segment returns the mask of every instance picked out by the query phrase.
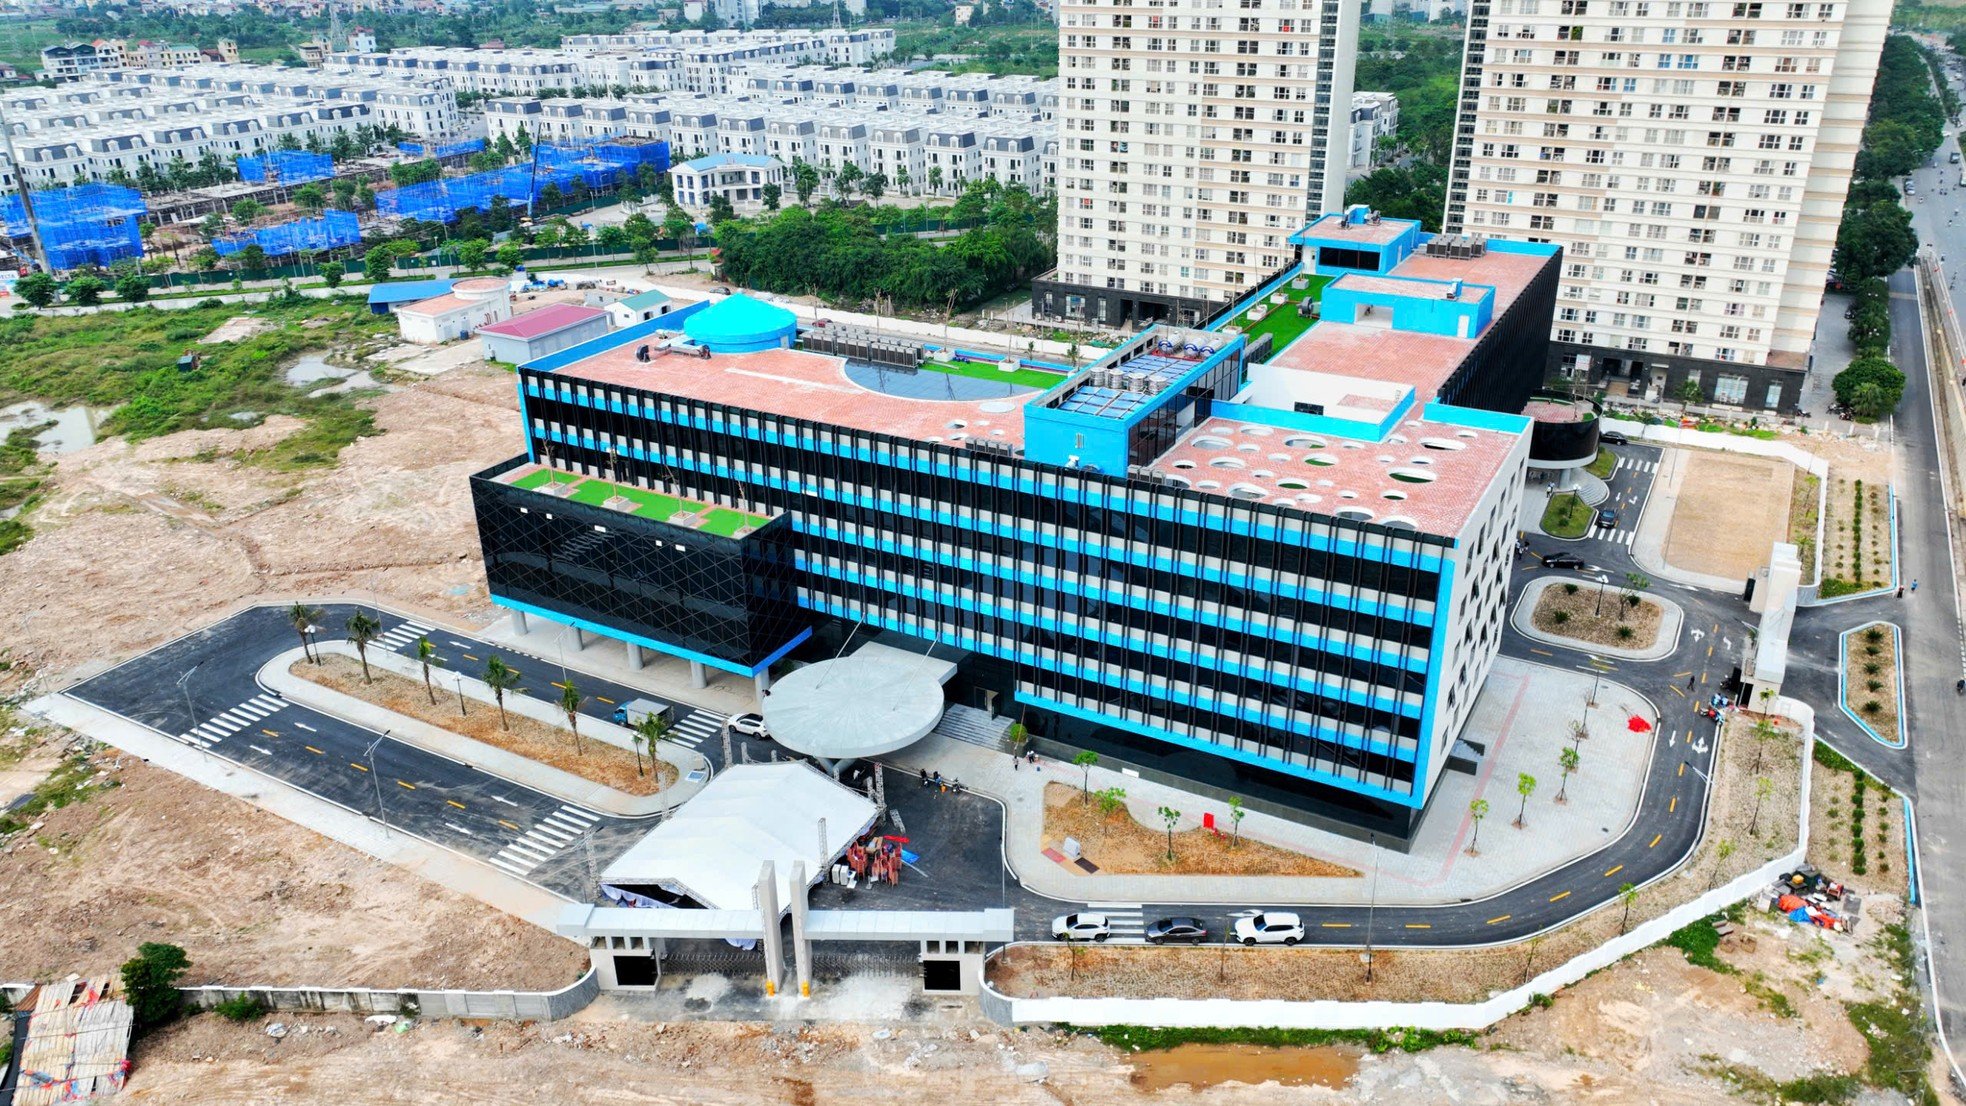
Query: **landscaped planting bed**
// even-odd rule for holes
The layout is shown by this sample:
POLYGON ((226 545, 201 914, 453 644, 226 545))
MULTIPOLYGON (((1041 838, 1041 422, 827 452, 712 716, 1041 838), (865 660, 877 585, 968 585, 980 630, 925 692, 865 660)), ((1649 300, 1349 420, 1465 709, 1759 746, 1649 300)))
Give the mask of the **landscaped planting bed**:
POLYGON ((1817 529, 1821 506, 1819 502, 1821 479, 1798 467, 1794 472, 1790 504, 1789 541, 1797 546, 1802 572, 1801 583, 1805 585, 1815 582, 1816 576, 1815 556, 1817 543, 1817 529))
POLYGON ((1168 836, 1161 827, 1143 825, 1129 814, 1120 795, 1082 794, 1079 788, 1053 782, 1045 787, 1044 846, 1057 849, 1067 837, 1078 840, 1086 858, 1105 873, 1146 873, 1200 875, 1280 875, 1355 879, 1359 871, 1313 856, 1293 852, 1235 835, 1235 826, 1223 824, 1220 835, 1200 828, 1173 833, 1174 861, 1166 860, 1168 836))
POLYGON ((1844 677, 1846 705, 1886 740, 1897 741, 1899 721, 1897 646, 1896 637, 1884 623, 1873 623, 1852 634, 1847 640, 1844 677))
POLYGON ((1644 597, 1636 590, 1564 581, 1544 588, 1532 613, 1532 624, 1543 632, 1592 644, 1642 650, 1657 644, 1665 610, 1658 602, 1644 597))
POLYGON ((1859 479, 1845 480, 1832 474, 1825 531, 1825 564, 1819 594, 1828 598, 1889 587, 1892 577, 1888 487, 1859 479))
POLYGON ((1575 493, 1563 493, 1551 497, 1542 518, 1542 529, 1553 536, 1564 538, 1578 538, 1583 536, 1590 526, 1594 513, 1575 493))

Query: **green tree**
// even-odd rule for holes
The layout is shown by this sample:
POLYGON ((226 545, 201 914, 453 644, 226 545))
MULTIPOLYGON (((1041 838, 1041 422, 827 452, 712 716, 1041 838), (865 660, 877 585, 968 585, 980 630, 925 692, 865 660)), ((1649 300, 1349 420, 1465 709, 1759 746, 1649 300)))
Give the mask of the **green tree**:
POLYGON ((666 714, 656 712, 649 712, 633 727, 632 740, 636 747, 638 776, 643 775, 641 760, 641 749, 645 745, 652 761, 657 743, 664 739, 672 726, 666 714))
POLYGON ((193 269, 200 272, 209 272, 214 270, 219 266, 221 258, 215 248, 209 245, 205 245, 194 251, 191 257, 190 264, 193 269))
POLYGON ((1089 796, 1089 776, 1090 768, 1100 760, 1096 752, 1089 750, 1082 750, 1073 757, 1072 764, 1082 768, 1082 802, 1089 796))
POLYGON ((886 192, 888 185, 888 179, 884 173, 876 172, 865 176, 861 183, 861 189, 868 198, 878 202, 886 192))
POLYGON ((1231 796, 1229 800, 1230 818, 1232 825, 1232 847, 1239 847, 1240 839, 1240 826, 1246 814, 1243 800, 1238 796, 1231 796))
POLYGON ((493 655, 488 660, 482 677, 483 681, 493 693, 500 713, 501 727, 510 730, 503 703, 506 692, 518 686, 521 674, 510 667, 498 655, 493 655))
POLYGON ((1167 837, 1167 847, 1166 858, 1171 864, 1175 859, 1172 835, 1183 813, 1177 809, 1166 806, 1160 806, 1157 813, 1163 819, 1167 837))
POLYGON ((64 294, 70 301, 82 306, 94 306, 100 303, 105 286, 101 280, 91 275, 85 274, 70 279, 64 288, 64 294))
POLYGON ((625 252, 629 246, 628 235, 622 226, 614 224, 600 226, 595 233, 595 240, 602 251, 608 253, 625 252))
POLYGON ((782 197, 782 187, 776 183, 768 183, 761 189, 761 196, 764 208, 768 211, 776 211, 780 208, 782 197))
POLYGON ((1559 754, 1559 763, 1561 771, 1561 785, 1556 800, 1559 804, 1567 803, 1567 780, 1570 774, 1577 770, 1580 760, 1580 753, 1575 746, 1561 747, 1559 754))
POLYGON ((522 265, 524 260, 522 248, 516 241, 508 240, 500 245, 496 253, 496 257, 499 264, 509 269, 516 269, 522 265))
POLYGON ((319 663, 319 657, 309 652, 309 635, 317 626, 323 612, 304 603, 296 602, 289 607, 286 613, 289 622, 299 636, 302 643, 304 658, 319 663))
POLYGON ((1702 401, 1703 393, 1699 380, 1694 376, 1688 376, 1679 384, 1674 393, 1676 398, 1682 402, 1683 407, 1690 407, 1691 404, 1702 401))
POLYGON ((392 252, 385 247, 379 245, 370 247, 364 257, 363 269, 366 279, 371 282, 382 282, 387 280, 390 274, 393 258, 392 252))
POLYGON ((1620 929, 1621 935, 1627 931, 1630 913, 1638 897, 1638 890, 1634 884, 1627 882, 1621 885, 1618 892, 1618 896, 1623 908, 1621 916, 1620 929))
POLYGON ((55 303, 59 290, 59 286, 53 277, 44 272, 35 271, 19 278, 15 285, 15 293, 25 302, 36 308, 45 308, 55 303))
POLYGON ((812 195, 819 185, 819 174, 817 168, 802 160, 795 160, 792 168, 793 190, 802 206, 809 204, 812 195))
POLYGON ((1772 794, 1774 789, 1773 782, 1765 777, 1757 777, 1754 786, 1755 802, 1749 832, 1750 836, 1755 836, 1758 832, 1758 818, 1764 800, 1772 794))
POLYGON ((1716 843, 1715 850, 1716 863, 1709 880, 1708 890, 1712 890, 1724 873, 1727 862, 1736 850, 1735 844, 1730 839, 1721 839, 1716 843))
POLYGON ((1888 276, 1909 263, 1917 248, 1917 236, 1911 225, 1911 214, 1896 200, 1895 194, 1882 202, 1847 204, 1839 228, 1834 263, 1839 275, 1846 281, 1860 281, 1888 276))
POLYGON ((345 275, 345 267, 340 261, 329 261, 319 266, 319 274, 328 288, 333 289, 339 287, 345 275))
POLYGON ((559 704, 568 721, 577 754, 584 752, 578 727, 579 710, 586 700, 571 679, 567 676, 561 685, 561 693, 559 704))
POLYGON ((248 273, 258 273, 263 271, 267 264, 267 255, 262 247, 255 243, 244 247, 232 255, 232 263, 238 270, 248 273))
POLYGON ((373 683, 366 657, 366 648, 381 634, 381 624, 379 619, 358 609, 347 620, 345 625, 347 636, 356 649, 362 667, 365 683, 373 683))
POLYGON ((436 702, 432 677, 432 667, 437 661, 437 650, 427 637, 420 637, 416 644, 416 657, 421 667, 422 674, 426 684, 426 691, 430 704, 434 706, 436 702))
POLYGON ((1116 814, 1123 808, 1126 796, 1126 791, 1123 787, 1113 786, 1094 793, 1101 814, 1108 818, 1116 814))
POLYGON ((128 273, 116 280, 114 288, 117 297, 124 302, 137 303, 148 299, 150 286, 146 278, 136 273, 128 273))
POLYGON ((318 214, 327 207, 327 191, 318 183, 309 183, 295 190, 292 197, 295 204, 308 212, 318 214))
POLYGON ((661 237, 680 244, 693 230, 693 223, 681 209, 672 207, 668 211, 661 226, 661 237))
POLYGON ((1888 358, 1873 354, 1858 357, 1832 379, 1832 388, 1839 402, 1849 407, 1855 417, 1869 421, 1884 417, 1894 410, 1902 399, 1907 377, 1888 358))
POLYGON ((1479 856, 1478 849, 1479 828, 1481 823, 1489 813, 1490 805, 1487 800, 1478 798, 1471 801, 1469 805, 1469 813, 1473 826, 1473 831, 1467 851, 1468 856, 1479 856))
POLYGON ((1518 817, 1513 823, 1518 829, 1526 827, 1525 817, 1527 800, 1535 792, 1538 782, 1534 776, 1526 773, 1518 773, 1517 789, 1522 801, 1518 817))
POLYGON ((463 269, 474 270, 481 268, 491 248, 491 243, 484 239, 472 239, 458 243, 457 248, 459 264, 463 269))
POLYGON ((232 217, 242 224, 247 224, 267 213, 267 208, 259 202, 250 198, 240 200, 233 204, 230 210, 232 217))
POLYGON ((707 205, 707 220, 713 227, 737 217, 731 202, 727 196, 720 192, 711 195, 707 205))
POLYGON ((177 1017, 184 1005, 178 986, 191 964, 184 949, 171 944, 144 942, 138 946, 136 956, 122 965, 120 974, 125 998, 131 1007, 135 1030, 144 1032, 167 1023, 177 1017))

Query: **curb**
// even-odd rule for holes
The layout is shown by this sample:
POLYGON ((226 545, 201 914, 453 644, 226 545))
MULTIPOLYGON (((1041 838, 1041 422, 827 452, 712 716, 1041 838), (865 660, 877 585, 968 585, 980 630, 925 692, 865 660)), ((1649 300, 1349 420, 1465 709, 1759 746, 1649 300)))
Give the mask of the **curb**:
POLYGON ((1902 633, 1896 623, 1876 618, 1839 633, 1838 699, 1837 704, 1841 712, 1877 743, 1887 748, 1901 751, 1909 746, 1905 707, 1902 633), (1898 708, 1897 723, 1897 736, 1895 741, 1885 738, 1850 708, 1848 691, 1849 639, 1851 635, 1872 626, 1884 626, 1891 630, 1895 658, 1895 689, 1898 708))

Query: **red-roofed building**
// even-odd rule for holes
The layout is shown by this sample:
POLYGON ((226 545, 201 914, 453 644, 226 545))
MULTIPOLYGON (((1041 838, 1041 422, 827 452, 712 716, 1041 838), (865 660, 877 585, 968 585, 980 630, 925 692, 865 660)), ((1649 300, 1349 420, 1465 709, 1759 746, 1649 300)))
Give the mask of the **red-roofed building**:
POLYGON ((476 332, 483 341, 487 359, 521 365, 542 356, 606 335, 611 328, 608 313, 605 309, 568 304, 558 304, 537 309, 498 323, 479 327, 476 332))

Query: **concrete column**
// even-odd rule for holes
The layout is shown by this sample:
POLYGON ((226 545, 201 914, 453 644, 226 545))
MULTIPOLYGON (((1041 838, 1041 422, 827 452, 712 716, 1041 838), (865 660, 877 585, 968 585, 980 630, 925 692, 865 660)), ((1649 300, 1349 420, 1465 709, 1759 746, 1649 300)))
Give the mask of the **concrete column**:
POLYGON ((580 626, 569 627, 571 636, 571 651, 578 652, 583 650, 586 644, 584 634, 580 626))
POLYGON ((771 677, 768 669, 762 669, 754 675, 754 682, 756 691, 760 699, 767 695, 771 686, 771 677))
POLYGON ((764 955, 766 997, 776 997, 783 982, 783 954, 774 866, 769 860, 762 864, 754 895, 760 911, 762 924, 761 948, 764 955))
POLYGON ((807 915, 806 864, 802 861, 794 861, 790 869, 791 892, 790 911, 794 962, 800 997, 808 999, 811 995, 811 944, 806 933, 807 915))
POLYGON ((628 665, 631 670, 642 670, 645 665, 645 658, 643 648, 634 643, 626 643, 628 665))
POLYGON ((525 612, 517 609, 511 611, 511 621, 514 632, 519 635, 524 635, 529 632, 527 616, 525 612))
POLYGON ((691 660, 689 663, 690 667, 690 686, 695 689, 702 689, 708 686, 708 678, 706 666, 700 661, 691 660))

